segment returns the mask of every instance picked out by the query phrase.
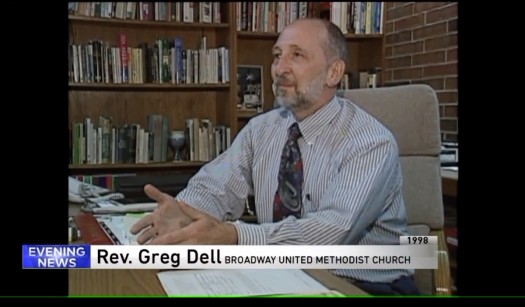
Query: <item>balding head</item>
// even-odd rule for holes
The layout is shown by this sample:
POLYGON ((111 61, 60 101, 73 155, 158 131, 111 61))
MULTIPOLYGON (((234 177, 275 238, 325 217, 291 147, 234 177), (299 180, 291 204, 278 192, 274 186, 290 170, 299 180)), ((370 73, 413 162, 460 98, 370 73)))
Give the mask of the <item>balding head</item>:
POLYGON ((331 22, 325 19, 315 18, 302 18, 295 21, 287 27, 298 27, 309 33, 313 39, 317 39, 321 45, 326 57, 327 62, 330 63, 336 60, 342 60, 346 62, 348 55, 346 40, 340 28, 331 22))
POLYGON ((337 28, 330 23, 319 19, 299 19, 286 27, 280 34, 272 50, 274 58, 272 65, 272 76, 274 83, 277 103, 292 110, 297 119, 304 118, 330 101, 335 93, 345 69, 346 47, 344 37, 337 28))

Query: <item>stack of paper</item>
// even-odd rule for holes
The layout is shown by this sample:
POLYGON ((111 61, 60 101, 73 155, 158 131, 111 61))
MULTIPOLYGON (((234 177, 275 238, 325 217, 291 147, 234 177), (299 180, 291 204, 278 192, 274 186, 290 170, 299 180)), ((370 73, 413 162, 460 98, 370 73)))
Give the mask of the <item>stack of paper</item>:
POLYGON ((123 205, 125 204, 120 204, 114 201, 104 201, 97 203, 98 207, 95 207, 91 210, 96 214, 110 214, 119 213, 142 212, 149 212, 153 211, 158 207, 158 203, 154 202, 142 203, 129 204, 123 205))
POLYGON ((144 213, 142 214, 127 214, 123 216, 109 216, 105 215, 97 216, 96 217, 102 228, 106 233, 112 240, 114 244, 121 245, 137 245, 137 235, 133 235, 130 231, 132 225, 136 223, 139 219, 150 213, 144 213))
POLYGON ((297 295, 330 294, 334 295, 334 291, 332 291, 301 270, 295 269, 280 269, 276 270, 268 269, 230 269, 226 270, 174 270, 159 272, 158 277, 168 296, 252 296, 275 295, 285 295, 290 294, 297 295))

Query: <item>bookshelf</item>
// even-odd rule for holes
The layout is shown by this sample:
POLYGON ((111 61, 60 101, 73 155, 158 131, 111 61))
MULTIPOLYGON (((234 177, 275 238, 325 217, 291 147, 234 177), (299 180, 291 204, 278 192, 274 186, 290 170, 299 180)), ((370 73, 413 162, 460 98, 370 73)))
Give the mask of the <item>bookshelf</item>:
MULTIPOLYGON (((142 162, 134 161, 119 162, 116 152, 102 161, 100 145, 93 149, 92 155, 99 155, 94 161, 86 162, 87 136, 74 142, 75 129, 86 131, 85 125, 75 128, 75 123, 84 123, 89 117, 94 128, 98 126, 100 117, 110 118, 112 127, 136 124, 148 133, 148 114, 158 114, 164 116, 169 124, 165 132, 172 130, 187 130, 187 118, 210 119, 214 127, 221 126, 229 128, 229 143, 253 115, 237 109, 237 90, 236 73, 238 65, 259 65, 263 67, 263 110, 272 109, 273 99, 271 72, 272 55, 271 48, 278 36, 278 22, 283 26, 291 17, 290 13, 281 21, 273 19, 274 27, 264 24, 261 12, 291 10, 293 5, 285 2, 279 3, 232 2, 228 3, 206 2, 209 6, 202 8, 202 3, 190 2, 145 3, 141 2, 75 3, 69 5, 69 50, 70 66, 68 102, 71 156, 76 149, 76 160, 70 158, 69 167, 70 175, 88 175, 122 173, 157 173, 196 170, 215 156, 220 149, 211 150, 188 161, 172 162, 172 152, 167 145, 160 147, 164 154, 154 162, 145 153, 144 135, 142 139, 142 162), (176 37, 182 42, 182 49, 201 50, 203 36, 208 49, 222 48, 228 49, 222 67, 215 69, 227 74, 223 79, 207 75, 204 82, 193 82, 171 81, 174 75, 170 66, 168 77, 161 82, 162 69, 157 67, 158 77, 148 75, 153 69, 143 44, 147 42, 147 48, 153 48, 158 39, 165 38, 172 46, 176 37), (85 80, 80 80, 79 60, 73 65, 74 54, 72 45, 77 46, 76 60, 82 54, 78 46, 86 46, 97 40, 111 51, 101 54, 98 73, 95 65, 88 82, 86 73, 82 70, 85 80), (118 80, 118 76, 122 77, 122 70, 104 63, 118 62, 117 57, 127 57, 135 70, 129 69, 127 82, 118 80), (143 51, 129 51, 125 56, 118 51, 125 46, 143 51), (192 10, 194 21, 184 21, 184 13, 192 10), (250 26, 242 25, 242 18, 251 19, 250 26), (206 15, 208 20, 200 19, 201 15, 206 15), (111 47, 118 48, 114 53, 111 47), (123 36, 125 44, 121 44, 123 36)), ((347 63, 347 72, 353 76, 350 87, 355 87, 355 77, 363 70, 384 66, 384 35, 373 33, 364 34, 346 33, 350 58, 347 63)), ((307 2, 303 7, 298 1, 296 9, 309 16, 322 16, 327 10, 338 11, 337 7, 331 8, 328 2, 307 2)), ((208 72, 220 56, 205 65, 204 73, 208 72)), ((110 131, 109 140, 118 139, 118 131, 110 131)), ((87 57, 95 58, 87 48, 87 57)), ((352 7, 346 7, 350 17, 352 7)), ((93 50, 101 47, 92 43, 93 50)), ((378 86, 384 78, 380 74, 378 86)))
MULTIPOLYGON (((242 21, 234 24, 236 27, 236 48, 237 50, 235 62, 236 65, 262 65, 264 70, 263 72, 264 110, 270 110, 273 106, 273 97, 271 71, 271 66, 273 59, 271 52, 272 47, 278 37, 278 31, 273 32, 251 31, 245 28, 250 26, 257 28, 257 26, 249 25, 243 27, 242 21)), ((349 30, 345 35, 349 54, 349 58, 346 63, 346 73, 352 76, 350 82, 350 87, 359 87, 359 72, 377 67, 384 67, 385 49, 384 34, 375 33, 365 34, 355 33, 355 30, 349 30)), ((344 8, 339 7, 340 3, 333 7, 331 2, 307 2, 306 13, 308 17, 315 17, 326 16, 328 10, 342 13, 344 8)), ((244 115, 237 116, 237 128, 240 129, 248 122, 252 115, 244 115)), ((231 3, 238 10, 243 11, 243 5, 239 2, 231 3)), ((246 10, 261 10, 257 7, 253 8, 249 3, 244 5, 246 10)), ((346 6, 347 19, 350 18, 352 7, 346 6)), ((379 74, 378 86, 380 86, 384 78, 381 70, 379 74)), ((384 28, 384 18, 382 18, 381 24, 381 28, 384 28)), ((335 24, 340 24, 337 20, 332 20, 335 24)), ((278 9, 278 2, 273 9, 278 9)), ((279 27, 277 20, 275 27, 279 27)))

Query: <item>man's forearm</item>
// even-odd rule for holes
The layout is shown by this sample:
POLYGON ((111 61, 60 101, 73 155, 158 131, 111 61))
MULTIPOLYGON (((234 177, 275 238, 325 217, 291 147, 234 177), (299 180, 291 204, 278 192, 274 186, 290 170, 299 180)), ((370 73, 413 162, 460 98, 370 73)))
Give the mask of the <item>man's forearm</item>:
POLYGON ((295 245, 317 245, 336 244, 348 233, 348 228, 335 222, 328 222, 315 216, 301 219, 289 219, 275 223, 251 224, 240 222, 233 223, 236 228, 238 245, 280 245, 284 244, 295 245))
POLYGON ((217 200, 211 195, 204 190, 200 189, 188 189, 188 188, 178 194, 176 198, 177 200, 185 203, 201 211, 222 221, 224 221, 224 217, 228 213, 221 210, 221 206, 217 205, 217 200))

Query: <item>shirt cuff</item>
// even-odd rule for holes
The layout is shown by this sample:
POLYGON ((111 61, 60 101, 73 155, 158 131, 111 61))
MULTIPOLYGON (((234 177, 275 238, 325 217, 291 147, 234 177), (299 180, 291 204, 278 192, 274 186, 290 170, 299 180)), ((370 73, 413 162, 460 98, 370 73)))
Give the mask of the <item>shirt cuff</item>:
POLYGON ((240 222, 235 222, 231 224, 233 224, 236 228, 238 236, 238 245, 266 245, 266 236, 265 231, 261 225, 244 223, 240 222))
POLYGON ((218 206, 216 206, 213 202, 202 195, 198 195, 195 193, 191 193, 191 191, 182 191, 174 198, 178 201, 182 201, 196 209, 197 209, 218 219, 224 221, 224 216, 221 216, 221 212, 218 210, 218 206))

